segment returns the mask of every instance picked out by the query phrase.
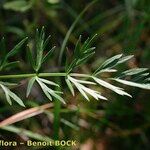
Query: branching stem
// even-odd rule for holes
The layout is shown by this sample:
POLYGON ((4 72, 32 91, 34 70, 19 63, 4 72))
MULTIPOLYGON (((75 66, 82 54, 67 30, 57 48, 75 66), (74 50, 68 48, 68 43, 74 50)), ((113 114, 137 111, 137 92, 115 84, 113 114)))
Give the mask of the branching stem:
MULTIPOLYGON (((35 74, 37 73, 29 74, 20 74, 14 75, 16 74, 10 75, 0 75, 0 79, 9 79, 24 78, 28 78, 36 76, 41 77, 57 77, 64 76, 64 77, 68 75, 67 73, 61 73, 58 72, 54 73, 43 73, 35 74)), ((92 77, 90 75, 84 74, 73 73, 69 74, 71 76, 75 76, 78 77, 76 76, 81 77, 92 77)))

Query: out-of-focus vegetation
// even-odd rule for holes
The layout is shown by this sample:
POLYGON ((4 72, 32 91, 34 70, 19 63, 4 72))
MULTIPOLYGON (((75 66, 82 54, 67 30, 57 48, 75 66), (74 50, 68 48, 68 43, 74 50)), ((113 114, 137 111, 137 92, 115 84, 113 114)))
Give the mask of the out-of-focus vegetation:
MULTIPOLYGON (((9 140, 25 141, 29 139, 49 141, 51 139, 70 139, 79 141, 77 148, 67 148, 69 149, 94 150, 92 149, 103 150, 107 149, 116 150, 136 149, 134 150, 150 149, 149 143, 150 137, 150 101, 150 92, 135 88, 126 88, 133 97, 133 99, 120 96, 102 88, 97 89, 109 97, 109 101, 95 101, 91 98, 90 102, 84 101, 80 93, 76 93, 75 98, 71 95, 65 83, 61 83, 65 94, 64 96, 67 103, 66 107, 60 108, 60 105, 55 102, 54 105, 45 105, 41 107, 47 110, 40 112, 40 109, 31 110, 20 117, 17 123, 0 129, 0 139, 9 140), (30 113, 35 117, 31 118, 30 113)), ((89 8, 76 25, 70 36, 67 46, 67 55, 69 59, 72 54, 75 44, 80 34, 85 39, 89 36, 99 34, 94 44, 96 47, 96 56, 91 58, 86 65, 76 71, 80 72, 89 73, 97 68, 100 63, 107 58, 113 55, 121 53, 128 54, 134 54, 135 58, 125 65, 119 66, 120 71, 128 68, 139 67, 145 67, 149 68, 150 64, 150 12, 150 0, 99 0, 89 8)), ((56 46, 56 49, 48 63, 43 66, 42 72, 57 72, 65 69, 59 65, 58 59, 63 40, 69 28, 79 14, 91 1, 83 0, 16 0, 0 0, 0 37, 5 37, 6 47, 8 51, 17 43, 27 36, 31 39, 29 45, 33 45, 32 39, 34 38, 36 29, 45 26, 47 36, 51 34, 50 46, 56 46)), ((4 120, 9 117, 32 107, 40 106, 48 102, 45 97, 40 91, 39 87, 35 86, 29 98, 25 98, 26 80, 21 80, 19 85, 12 90, 17 91, 24 101, 26 108, 23 108, 14 103, 11 107, 6 101, 2 93, 0 91, 0 120, 4 120)), ((20 60, 19 65, 12 68, 8 68, 2 72, 0 74, 9 74, 26 73, 31 73, 33 70, 28 61, 27 52, 27 48, 24 46, 18 55, 13 57, 11 61, 20 60)), ((65 65, 65 57, 61 63, 65 65)), ((108 73, 103 77, 109 77, 108 73)), ((21 146, 22 149, 27 147, 21 146)), ((0 58, 2 53, 0 50, 0 58)), ((38 147, 34 149, 40 149, 38 147)))

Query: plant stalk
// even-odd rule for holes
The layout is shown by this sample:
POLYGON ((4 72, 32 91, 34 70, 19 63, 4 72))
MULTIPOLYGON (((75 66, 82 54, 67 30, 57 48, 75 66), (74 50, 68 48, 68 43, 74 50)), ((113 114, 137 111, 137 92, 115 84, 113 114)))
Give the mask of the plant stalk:
MULTIPOLYGON (((10 75, 0 75, 0 79, 9 79, 24 78, 28 78, 36 76, 41 77, 62 77, 60 76, 64 77, 68 75, 67 73, 61 73, 58 72, 54 73, 43 73, 35 74, 37 73, 29 74, 20 74, 14 75, 16 74, 10 75)), ((90 75, 84 74, 72 73, 68 74, 71 76, 82 77, 92 77, 90 75)))

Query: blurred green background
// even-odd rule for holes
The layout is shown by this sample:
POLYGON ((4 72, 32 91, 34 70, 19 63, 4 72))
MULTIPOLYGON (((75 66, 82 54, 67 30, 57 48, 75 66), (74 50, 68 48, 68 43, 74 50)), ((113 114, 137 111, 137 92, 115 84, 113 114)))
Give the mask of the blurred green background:
MULTIPOLYGON (((133 97, 133 99, 116 95, 108 90, 98 89, 110 97, 108 102, 91 100, 90 102, 85 101, 79 92, 73 98, 64 83, 63 88, 65 92, 64 96, 67 102, 66 108, 61 108, 60 113, 59 139, 71 139, 79 141, 77 148, 67 148, 70 149, 93 150, 150 150, 150 92, 135 88, 130 88, 126 87, 126 89, 133 97)), ((95 4, 90 7, 79 21, 72 33, 67 44, 67 56, 72 55, 73 49, 79 35, 83 35, 84 39, 97 33, 98 37, 95 42, 96 50, 96 55, 85 65, 76 71, 83 73, 89 73, 97 67, 102 62, 113 55, 121 53, 128 54, 134 54, 135 58, 125 65, 119 68, 120 71, 126 68, 141 67, 150 67, 150 0, 98 0, 95 4)), ((24 37, 28 36, 31 42, 35 35, 35 30, 45 25, 46 35, 51 35, 51 46, 57 45, 57 47, 52 57, 47 64, 44 65, 41 72, 56 72, 59 70, 63 70, 63 66, 58 67, 58 59, 62 42, 69 28, 78 15, 91 0, 0 0, 0 37, 5 37, 8 51, 24 37)), ((8 129, 0 129, 0 139, 9 140, 25 141, 28 139, 40 140, 40 136, 52 138, 56 136, 53 129, 53 109, 49 109, 40 115, 22 121, 14 124, 12 130, 8 129), (27 129, 22 133, 17 133, 17 129, 27 129), (27 130, 32 132, 31 135, 26 134, 27 130)), ((19 86, 15 89, 24 100, 28 108, 44 104, 48 101, 36 86, 28 100, 25 97, 26 82, 22 79, 19 86)), ((12 59, 20 61, 19 66, 13 68, 9 68, 0 74, 33 73, 28 62, 25 45, 19 54, 12 59)), ((22 111, 24 109, 14 103, 11 107, 6 101, 0 92, 0 121, 8 117, 22 111)), ((27 149, 23 145, 21 149, 27 149)), ((37 146, 32 149, 40 149, 37 146)))

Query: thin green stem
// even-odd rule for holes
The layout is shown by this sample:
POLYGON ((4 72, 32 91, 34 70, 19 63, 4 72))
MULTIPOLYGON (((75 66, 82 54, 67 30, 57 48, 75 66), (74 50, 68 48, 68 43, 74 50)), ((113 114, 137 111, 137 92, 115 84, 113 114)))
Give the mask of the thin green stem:
POLYGON ((37 75, 34 73, 32 74, 20 74, 14 75, 16 74, 10 75, 0 75, 0 79, 7 79, 20 78, 24 78, 33 77, 37 75))
POLYGON ((66 34, 66 35, 62 44, 59 57, 59 64, 63 63, 62 62, 62 59, 66 45, 70 36, 76 25, 84 14, 93 4, 97 2, 97 0, 95 0, 93 1, 86 6, 83 10, 78 16, 73 23, 66 34))
MULTIPOLYGON (((58 72, 54 73, 43 73, 35 74, 37 73, 29 74, 20 74, 14 75, 16 74, 10 75, 0 75, 0 79, 9 79, 24 78, 28 78, 36 76, 41 77, 59 77, 63 76, 61 77, 65 76, 64 77, 68 75, 67 73, 63 73, 58 72)), ((72 74, 68 74, 71 76, 84 77, 92 77, 90 75, 84 74, 74 73, 70 73, 72 74)))
POLYGON ((38 76, 41 77, 48 77, 52 76, 56 77, 61 76, 66 76, 66 73, 61 73, 57 72, 59 73, 55 72, 57 73, 39 73, 38 76))
MULTIPOLYGON (((54 122, 53 126, 54 134, 53 136, 54 140, 59 140, 59 136, 60 122, 60 116, 61 106, 61 102, 57 100, 55 100, 54 105, 54 121, 52 122, 54 122)), ((61 81, 60 78, 57 78, 57 82, 60 86, 61 85, 61 81)), ((59 87, 56 87, 56 90, 59 90, 57 88, 59 87)))

